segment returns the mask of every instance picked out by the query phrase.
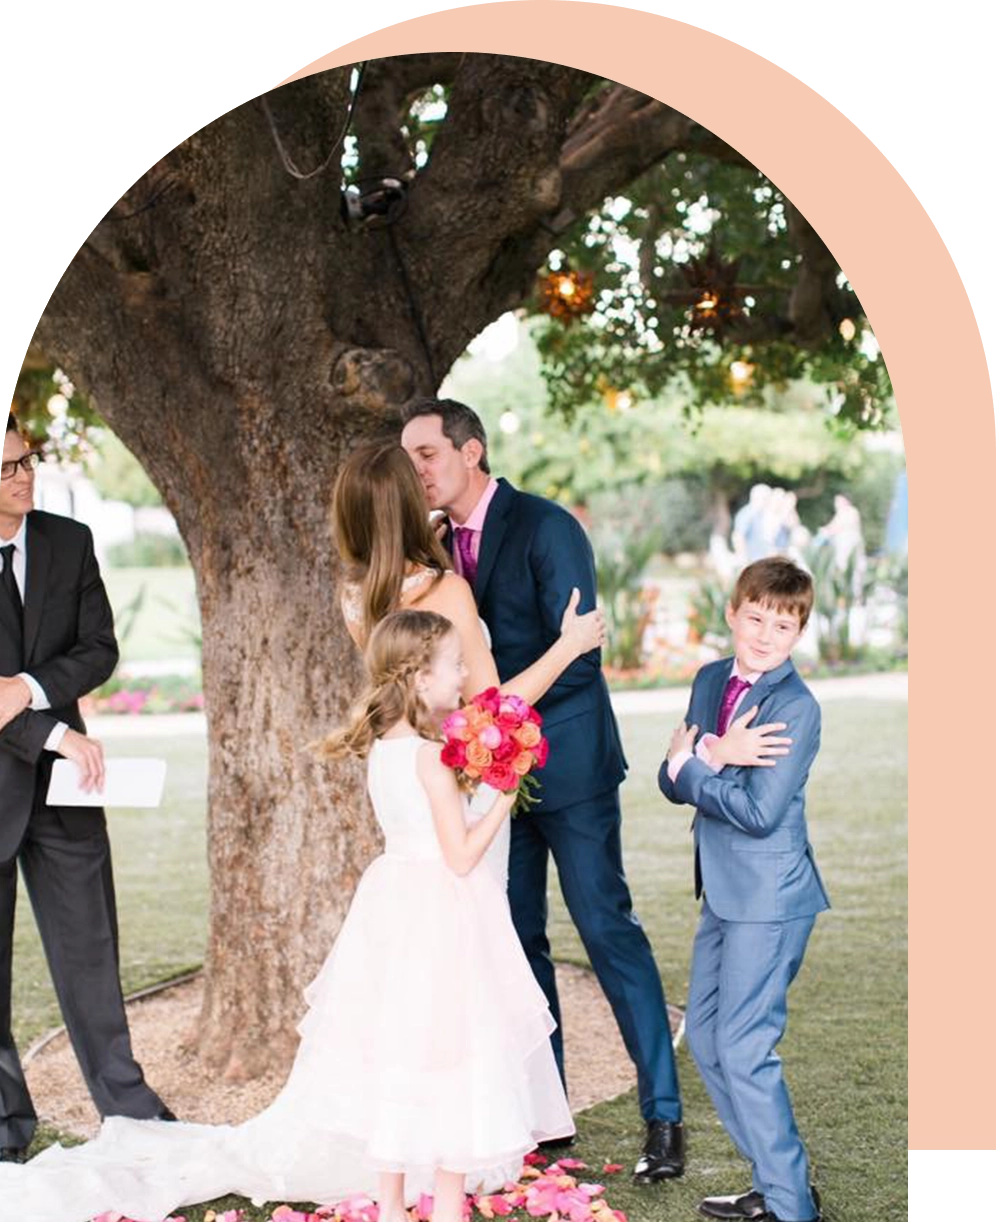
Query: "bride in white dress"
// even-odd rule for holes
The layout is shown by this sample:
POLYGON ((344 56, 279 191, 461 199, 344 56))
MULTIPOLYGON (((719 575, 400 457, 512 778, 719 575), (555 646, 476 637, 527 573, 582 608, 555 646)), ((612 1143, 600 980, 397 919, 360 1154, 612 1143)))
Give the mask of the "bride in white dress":
MULTIPOLYGON (((576 590, 564 611, 560 635, 540 658, 525 670, 501 683, 490 648, 488 629, 478 615, 473 592, 467 582, 452 570, 452 563, 428 521, 425 494, 410 458, 396 441, 365 445, 354 451, 341 470, 333 493, 332 516, 333 535, 348 572, 340 600, 348 631, 361 649, 377 623, 393 610, 408 606, 434 611, 452 621, 460 636, 467 673, 463 694, 466 699, 493 686, 535 704, 575 658, 604 643, 604 615, 597 609, 579 617, 575 612, 579 594, 576 590)), ((510 824, 506 821, 488 851, 487 861, 502 883, 507 883, 510 824)), ((482 784, 471 806, 472 815, 487 808, 495 792, 482 784)))

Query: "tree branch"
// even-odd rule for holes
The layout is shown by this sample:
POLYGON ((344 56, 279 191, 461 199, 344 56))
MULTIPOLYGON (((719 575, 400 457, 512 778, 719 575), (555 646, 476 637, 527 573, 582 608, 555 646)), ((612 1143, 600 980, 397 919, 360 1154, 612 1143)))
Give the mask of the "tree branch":
POLYGON ((362 85, 354 110, 353 131, 357 141, 362 179, 376 179, 390 176, 404 178, 414 172, 413 152, 402 130, 411 101, 416 94, 435 84, 448 84, 454 78, 463 55, 458 53, 431 54, 400 56, 368 62, 364 70, 362 85))
POLYGON ((790 239, 801 256, 796 281, 789 298, 788 311, 795 341, 802 347, 812 347, 822 342, 855 307, 854 298, 838 287, 839 264, 817 233, 798 209, 786 198, 785 207, 790 239))
POLYGON ((628 185, 675 150, 686 147, 695 126, 692 120, 669 106, 621 85, 612 84, 585 104, 573 119, 561 155, 563 189, 560 209, 548 223, 554 232, 562 232, 590 209, 599 205, 605 197, 628 185))

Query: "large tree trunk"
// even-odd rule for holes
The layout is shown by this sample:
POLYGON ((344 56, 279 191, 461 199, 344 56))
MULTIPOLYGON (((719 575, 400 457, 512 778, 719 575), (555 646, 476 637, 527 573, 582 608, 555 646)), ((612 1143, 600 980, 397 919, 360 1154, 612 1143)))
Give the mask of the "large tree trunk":
MULTIPOLYGON (((192 137, 146 176, 95 231, 71 264, 39 324, 38 341, 92 396, 99 411, 145 466, 176 518, 195 570, 203 628, 203 668, 209 736, 208 846, 212 895, 204 1009, 198 1032, 200 1053, 229 1076, 250 1076, 292 1052, 301 990, 326 953, 348 905, 357 877, 378 847, 359 765, 320 766, 307 747, 340 721, 361 680, 361 662, 338 611, 338 571, 328 523, 329 493, 342 456, 358 438, 396 429, 396 407, 414 392, 432 388, 386 243, 363 243, 353 264, 330 257, 348 237, 339 220, 339 173, 299 183, 283 169, 262 108, 250 102, 192 137), (384 313, 372 309, 374 283, 384 313)), ((348 75, 340 71, 283 91, 272 107, 293 157, 316 164, 341 125, 348 75)))

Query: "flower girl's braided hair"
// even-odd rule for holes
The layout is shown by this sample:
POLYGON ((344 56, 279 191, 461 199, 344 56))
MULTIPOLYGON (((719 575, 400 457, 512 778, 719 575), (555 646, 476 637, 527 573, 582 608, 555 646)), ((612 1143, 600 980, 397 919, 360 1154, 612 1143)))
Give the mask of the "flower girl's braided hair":
POLYGON ((367 687, 353 707, 345 726, 335 731, 318 746, 318 754, 325 758, 339 759, 349 755, 366 757, 374 740, 402 719, 406 719, 422 738, 441 740, 438 723, 417 693, 416 675, 430 668, 439 643, 455 627, 444 617, 428 610, 402 609, 387 616, 374 628, 365 653, 369 681, 367 687))

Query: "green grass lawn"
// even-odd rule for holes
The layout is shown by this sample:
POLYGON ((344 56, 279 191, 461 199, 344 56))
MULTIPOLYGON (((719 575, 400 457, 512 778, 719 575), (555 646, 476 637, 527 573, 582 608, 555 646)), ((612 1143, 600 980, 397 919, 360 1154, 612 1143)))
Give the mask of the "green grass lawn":
POLYGON ((103 576, 113 609, 123 663, 174 660, 199 662, 199 648, 196 642, 199 623, 193 571, 188 567, 107 568, 103 576), (133 618, 127 608, 134 605, 136 599, 141 599, 133 618))
MULTIPOLYGON (((825 706, 823 748, 810 783, 810 829, 833 908, 818 919, 804 966, 790 996, 790 1024, 781 1049, 801 1131, 809 1149, 829 1222, 869 1222, 906 1215, 906 706, 896 701, 831 701, 825 706)), ((172 763, 167 804, 158 812, 119 812, 111 818, 122 930, 123 975, 129 991, 197 963, 205 941, 207 881, 203 840, 204 748, 191 738, 114 744, 138 754, 164 753, 172 763)), ((684 1005, 697 908, 691 893, 692 853, 689 810, 668 806, 656 791, 655 776, 670 723, 663 717, 629 717, 621 722, 632 772, 624 788, 626 865, 637 908, 654 946, 670 1002, 684 1005)), ((747 1189, 750 1176, 721 1130, 685 1048, 679 1054, 690 1155, 684 1179, 654 1188, 636 1188, 625 1173, 608 1178, 609 1200, 637 1222, 664 1222, 695 1217, 695 1204, 703 1195, 747 1189)), ((580 1142, 572 1153, 599 1170, 605 1160, 631 1165, 639 1153, 643 1133, 634 1097, 625 1096, 579 1116, 580 1142)), ((18 931, 15 1002, 18 1036, 24 1043, 54 1021, 55 1012, 31 921, 22 920, 18 931)), ((585 963, 584 953, 557 895, 551 902, 551 927, 557 957, 585 963)), ((204 1209, 185 1209, 187 1222, 203 1222, 204 1209)), ((269 1212, 246 1208, 246 1221, 269 1218, 269 1212)), ((231 1198, 223 1208, 245 1204, 231 1198)))
MULTIPOLYGON (((206 748, 196 737, 108 740, 108 754, 163 757, 167 760, 168 776, 163 806, 156 810, 110 810, 108 816, 113 852, 121 942, 122 982, 127 994, 200 964, 205 946, 208 908, 208 879, 204 831, 206 772, 206 748)), ((27 896, 21 887, 16 925, 13 1000, 15 1036, 23 1050, 40 1034, 61 1022, 27 896)))

